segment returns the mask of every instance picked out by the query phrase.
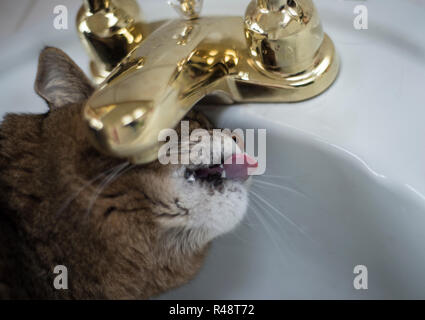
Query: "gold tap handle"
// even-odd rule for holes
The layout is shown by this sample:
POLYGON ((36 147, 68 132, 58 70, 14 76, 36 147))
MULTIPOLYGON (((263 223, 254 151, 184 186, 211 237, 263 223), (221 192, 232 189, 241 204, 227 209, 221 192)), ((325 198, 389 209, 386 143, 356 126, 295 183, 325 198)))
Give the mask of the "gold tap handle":
POLYGON ((133 50, 143 41, 147 33, 145 25, 140 16, 140 9, 136 0, 84 0, 81 8, 77 16, 77 28, 79 36, 91 59, 91 67, 92 73, 96 82, 102 82, 116 66, 133 50))
POLYGON ((247 9, 245 17, 245 24, 246 36, 250 53, 254 61, 258 68, 276 75, 283 75, 296 74, 306 69, 315 61, 315 57, 324 40, 324 34, 319 17, 318 13, 312 0, 252 0, 247 9))

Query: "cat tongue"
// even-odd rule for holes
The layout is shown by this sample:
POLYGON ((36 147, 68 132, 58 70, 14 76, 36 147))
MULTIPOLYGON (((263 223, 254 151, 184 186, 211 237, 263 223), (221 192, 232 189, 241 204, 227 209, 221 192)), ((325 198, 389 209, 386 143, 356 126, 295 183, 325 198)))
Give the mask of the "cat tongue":
POLYGON ((247 154, 243 153, 244 154, 235 154, 225 160, 223 165, 226 174, 226 178, 231 178, 229 179, 235 178, 245 180, 249 178, 248 168, 258 168, 258 162, 247 154))

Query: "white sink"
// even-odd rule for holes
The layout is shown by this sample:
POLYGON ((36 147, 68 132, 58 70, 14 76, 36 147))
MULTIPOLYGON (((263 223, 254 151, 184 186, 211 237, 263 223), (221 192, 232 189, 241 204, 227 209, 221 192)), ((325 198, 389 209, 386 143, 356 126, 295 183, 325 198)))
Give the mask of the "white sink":
MULTIPOLYGON (((371 0, 359 2, 352 1, 316 0, 325 30, 334 40, 342 62, 341 72, 336 82, 327 92, 309 101, 291 104, 252 104, 227 107, 205 106, 220 128, 267 128, 267 176, 255 179, 267 182, 255 182, 252 190, 256 193, 246 220, 236 231, 215 241, 205 264, 198 277, 187 285, 164 295, 159 298, 200 299, 236 299, 337 298, 361 299, 380 298, 425 298, 425 36, 425 2, 417 0, 371 0), (369 12, 369 30, 353 29, 354 7, 360 4, 366 5, 369 12), (365 265, 368 270, 368 290, 356 290, 353 286, 355 265, 365 265)), ((37 53, 45 44, 61 47, 81 65, 87 66, 87 59, 79 43, 70 18, 70 30, 61 32, 53 29, 50 21, 36 19, 30 26, 22 26, 15 36, 3 35, 1 40, 10 44, 0 56, 2 111, 45 111, 44 103, 32 93, 32 83, 35 76, 37 53)), ((248 1, 206 0, 203 14, 242 15, 248 1)), ((140 1, 148 20, 173 17, 175 13, 160 0, 140 1)), ((39 2, 33 12, 32 19, 53 11, 54 4, 39 2)), ((70 0, 59 3, 68 4, 69 11, 75 13, 78 6, 70 0)), ((4 12, 0 10, 2 24, 4 12)))

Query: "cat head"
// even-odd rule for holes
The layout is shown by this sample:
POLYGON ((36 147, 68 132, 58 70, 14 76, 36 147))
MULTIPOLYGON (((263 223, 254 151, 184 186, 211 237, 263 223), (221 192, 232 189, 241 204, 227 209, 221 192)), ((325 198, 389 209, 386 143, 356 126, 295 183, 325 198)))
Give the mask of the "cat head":
MULTIPOLYGON (((80 216, 81 221, 88 219, 94 224, 112 232, 127 234, 127 226, 136 233, 150 225, 169 242, 195 248, 205 244, 214 238, 233 229, 241 220, 246 212, 248 199, 245 179, 233 178, 225 178, 223 166, 206 164, 200 159, 191 158, 189 164, 162 164, 158 161, 145 165, 132 165, 124 159, 116 159, 103 154, 92 147, 86 136, 81 115, 81 108, 93 92, 93 86, 83 73, 67 55, 55 48, 46 48, 40 55, 38 72, 34 89, 49 105, 50 122, 49 127, 52 142, 50 148, 63 181, 58 187, 65 190, 59 205, 54 209, 63 213, 76 205, 79 209, 72 214, 80 216)), ((211 151, 215 157, 223 160, 242 152, 231 134, 220 133, 222 139, 214 140, 210 135, 211 151)), ((191 132, 202 127, 212 134, 210 122, 199 113, 190 113, 184 120, 189 122, 191 132)))

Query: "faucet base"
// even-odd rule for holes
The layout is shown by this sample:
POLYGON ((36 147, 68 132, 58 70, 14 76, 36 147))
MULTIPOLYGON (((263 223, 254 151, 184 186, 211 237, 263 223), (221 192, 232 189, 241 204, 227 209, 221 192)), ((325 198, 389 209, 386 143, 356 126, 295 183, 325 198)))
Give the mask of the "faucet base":
POLYGON ((314 97, 320 94, 330 87, 336 79, 339 72, 340 63, 333 42, 326 33, 325 35, 322 44, 310 64, 301 71, 293 74, 288 74, 276 73, 262 68, 251 61, 247 61, 247 69, 251 69, 249 79, 239 75, 235 79, 237 86, 237 91, 232 94, 236 102, 294 102, 306 100, 314 97))

